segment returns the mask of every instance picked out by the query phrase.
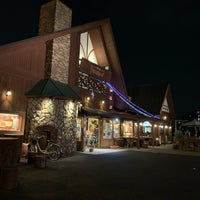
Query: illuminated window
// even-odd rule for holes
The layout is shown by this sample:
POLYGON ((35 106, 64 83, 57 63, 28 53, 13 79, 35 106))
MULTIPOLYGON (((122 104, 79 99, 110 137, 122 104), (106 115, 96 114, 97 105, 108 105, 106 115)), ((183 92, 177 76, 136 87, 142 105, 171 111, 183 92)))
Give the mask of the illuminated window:
POLYGON ((92 43, 88 32, 84 32, 86 33, 82 33, 80 37, 80 52, 79 57, 80 59, 85 58, 90 61, 96 64, 98 64, 96 58, 92 43))
POLYGON ((103 138, 106 139, 112 139, 112 133, 113 125, 112 120, 108 119, 105 119, 103 122, 103 138))
POLYGON ((144 121, 142 125, 143 127, 143 133, 147 133, 147 134, 151 133, 151 128, 152 126, 150 122, 149 121, 145 121, 145 123, 144 121))
POLYGON ((134 136, 133 135, 133 122, 129 120, 124 120, 123 125, 123 136, 128 137, 134 136))
POLYGON ((0 113, 0 130, 11 131, 21 131, 22 127, 22 116, 15 114, 0 113))
POLYGON ((119 119, 115 119, 113 122, 113 127, 114 125, 113 129, 114 127, 113 134, 114 132, 113 138, 119 138, 120 136, 120 123, 119 119))

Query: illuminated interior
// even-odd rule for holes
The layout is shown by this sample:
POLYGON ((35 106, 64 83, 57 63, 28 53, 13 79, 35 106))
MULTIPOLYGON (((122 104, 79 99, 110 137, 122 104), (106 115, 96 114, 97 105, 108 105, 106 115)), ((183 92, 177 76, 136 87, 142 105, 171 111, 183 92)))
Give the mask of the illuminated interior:
POLYGON ((22 127, 22 116, 15 114, 0 113, 0 131, 21 131, 22 127))
POLYGON ((133 122, 129 120, 124 120, 123 125, 122 123, 123 127, 122 132, 123 132, 123 136, 128 137, 132 137, 133 135, 133 122))

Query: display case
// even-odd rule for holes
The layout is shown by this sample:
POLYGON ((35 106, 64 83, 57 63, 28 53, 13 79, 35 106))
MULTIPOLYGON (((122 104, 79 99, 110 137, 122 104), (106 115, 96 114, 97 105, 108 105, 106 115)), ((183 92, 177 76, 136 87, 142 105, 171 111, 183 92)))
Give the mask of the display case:
POLYGON ((23 134, 24 128, 24 120, 25 116, 24 114, 19 112, 20 113, 8 112, 0 112, 0 134, 10 133, 11 134, 23 134))

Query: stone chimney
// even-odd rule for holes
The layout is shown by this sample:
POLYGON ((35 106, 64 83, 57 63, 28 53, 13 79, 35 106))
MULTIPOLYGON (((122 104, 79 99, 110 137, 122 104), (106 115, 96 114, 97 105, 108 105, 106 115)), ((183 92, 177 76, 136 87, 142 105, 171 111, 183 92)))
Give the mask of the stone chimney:
POLYGON ((50 1, 46 1, 46 3, 42 4, 40 10, 39 30, 39 35, 42 35, 58 31, 68 28, 71 28, 72 12, 73 11, 59 0, 48 0, 50 1))
MULTIPOLYGON (((53 79, 61 82, 68 83, 69 64, 70 46, 70 34, 64 36, 53 39, 54 40, 47 41, 46 48, 46 58, 45 67, 44 78, 51 78, 53 79)), ((72 10, 59 0, 50 0, 45 2, 45 3, 41 5, 40 13, 39 30, 39 35, 42 35, 51 33, 65 29, 70 28, 71 26, 72 14, 72 10)))

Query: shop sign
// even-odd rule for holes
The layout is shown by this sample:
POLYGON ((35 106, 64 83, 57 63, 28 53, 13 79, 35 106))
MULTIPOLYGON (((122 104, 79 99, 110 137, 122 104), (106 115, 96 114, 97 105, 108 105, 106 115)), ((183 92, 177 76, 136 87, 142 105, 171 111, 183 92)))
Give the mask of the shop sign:
POLYGON ((105 70, 104 68, 97 65, 83 58, 82 59, 80 67, 80 71, 97 78, 105 81, 109 81, 111 78, 111 71, 105 70))

